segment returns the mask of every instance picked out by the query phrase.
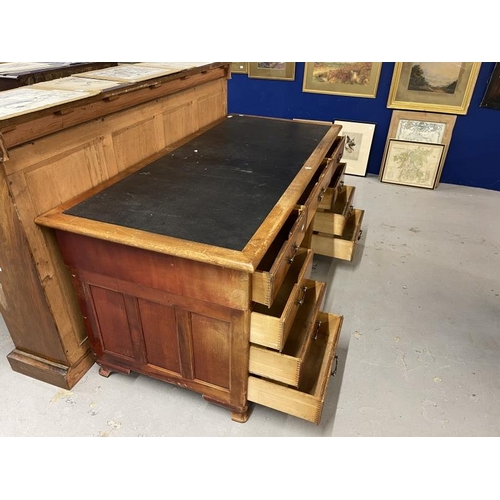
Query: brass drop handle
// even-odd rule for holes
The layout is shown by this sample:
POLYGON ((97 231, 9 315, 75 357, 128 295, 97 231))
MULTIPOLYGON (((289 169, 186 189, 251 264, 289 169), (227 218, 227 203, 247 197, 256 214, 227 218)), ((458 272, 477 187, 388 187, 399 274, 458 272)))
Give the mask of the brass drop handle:
POLYGON ((325 186, 321 191, 318 196, 318 200, 321 202, 323 199, 326 193, 327 188, 325 186))
POLYGON ((318 320, 318 321, 314 337, 314 340, 317 340, 320 328, 322 323, 321 320, 318 320))
POLYGON ((363 230, 360 230, 357 238, 358 242, 360 240, 363 232, 363 230))
POLYGON ((347 216, 348 218, 352 215, 354 207, 352 206, 354 205, 350 205, 349 210, 347 216))
POLYGON ((338 355, 335 355, 334 359, 335 363, 334 367, 331 373, 331 375, 332 377, 336 375, 338 366, 338 355))
POLYGON ((342 179, 339 183, 339 189, 342 189, 344 186, 344 182, 342 179))
POLYGON ((288 263, 291 264, 292 264, 296 256, 297 252, 299 248, 299 246, 296 242, 293 246, 293 249, 292 254, 288 259, 288 263))
POLYGON ((302 297, 297 301, 297 305, 300 306, 304 304, 306 297, 308 288, 305 286, 301 288, 302 293, 302 297))

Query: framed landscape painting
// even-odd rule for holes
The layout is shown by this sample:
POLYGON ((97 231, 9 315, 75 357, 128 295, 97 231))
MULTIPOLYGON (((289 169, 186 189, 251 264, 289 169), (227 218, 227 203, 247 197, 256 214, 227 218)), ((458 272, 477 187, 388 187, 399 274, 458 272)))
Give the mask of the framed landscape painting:
POLYGON ((305 67, 303 85, 303 91, 307 92, 371 98, 375 99, 379 80, 382 62, 306 62, 305 67))
POLYGON ((251 78, 259 78, 281 80, 295 80, 295 62, 248 62, 248 76, 251 78))
POLYGON ((407 141, 403 141, 395 139, 389 139, 386 156, 379 177, 382 182, 432 189, 435 188, 443 151, 445 146, 441 144, 422 143, 407 141))
POLYGON ((500 63, 496 62, 493 72, 491 76, 484 96, 480 105, 480 107, 488 108, 493 109, 500 109, 500 63))
POLYGON ((407 141, 440 144, 444 144, 444 148, 436 180, 436 188, 439 182, 444 164, 451 140, 453 129, 457 118, 456 115, 421 112, 398 110, 394 110, 392 115, 388 133, 384 155, 382 163, 384 164, 388 145, 390 139, 395 139, 407 141))
POLYGON ((342 161, 346 161, 346 168, 345 173, 350 175, 365 176, 375 129, 375 124, 365 123, 359 123, 347 121, 335 120, 334 124, 342 125, 342 129, 340 135, 345 137, 345 143, 342 161))
POLYGON ((468 109, 481 64, 476 62, 407 62, 395 64, 387 106, 389 108, 439 112, 465 115, 468 109))

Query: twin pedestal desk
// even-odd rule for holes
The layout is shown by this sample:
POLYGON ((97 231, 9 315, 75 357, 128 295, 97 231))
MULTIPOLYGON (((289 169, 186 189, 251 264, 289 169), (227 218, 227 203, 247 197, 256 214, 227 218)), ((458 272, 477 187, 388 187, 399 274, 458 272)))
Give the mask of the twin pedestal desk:
POLYGON ((339 126, 246 116, 228 116, 163 156, 117 180, 113 180, 36 218, 36 224, 54 229, 65 262, 71 273, 93 352, 103 377, 113 372, 137 372, 199 392, 207 400, 230 409, 233 421, 246 422, 252 402, 319 424, 328 383, 337 361, 335 354, 343 317, 322 311, 326 284, 309 279, 314 252, 351 261, 359 234, 364 211, 351 208, 353 188, 342 185, 345 166, 341 161, 344 145, 339 126))

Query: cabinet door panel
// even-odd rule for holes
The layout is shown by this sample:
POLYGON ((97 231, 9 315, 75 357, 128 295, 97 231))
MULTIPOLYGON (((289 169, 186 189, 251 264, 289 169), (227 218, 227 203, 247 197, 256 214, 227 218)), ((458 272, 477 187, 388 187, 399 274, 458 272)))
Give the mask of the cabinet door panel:
POLYGON ((96 321, 104 352, 112 354, 116 354, 130 358, 134 358, 134 350, 131 333, 128 320, 124 296, 120 293, 96 286, 91 285, 90 288, 96 319, 96 321))
POLYGON ((176 326, 175 310, 173 307, 139 299, 138 301, 146 353, 146 359, 148 363, 174 372, 180 374, 179 347, 176 326))
POLYGON ((231 326, 229 322, 193 313, 191 315, 191 321, 193 344, 194 375, 195 379, 213 384, 219 387, 229 389, 230 373, 230 360, 231 326))

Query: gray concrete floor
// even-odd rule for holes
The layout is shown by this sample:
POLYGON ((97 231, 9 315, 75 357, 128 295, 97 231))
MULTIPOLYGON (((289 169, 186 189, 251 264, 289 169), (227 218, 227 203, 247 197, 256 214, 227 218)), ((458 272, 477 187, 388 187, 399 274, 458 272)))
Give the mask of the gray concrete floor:
POLYGON ((353 262, 335 261, 316 255, 313 278, 329 282, 324 310, 345 316, 338 351, 340 369, 329 385, 321 422, 318 426, 261 406, 255 406, 246 424, 232 422, 228 411, 206 402, 196 393, 139 375, 112 374, 108 379, 99 377, 97 364, 69 392, 11 371, 6 356, 14 347, 4 323, 0 317, 0 436, 89 436, 163 436, 221 437, 375 436, 500 436, 500 255, 500 192, 442 184, 435 191, 380 183, 375 176, 361 177, 346 176, 345 183, 356 186, 354 206, 365 210, 362 237, 353 262))

